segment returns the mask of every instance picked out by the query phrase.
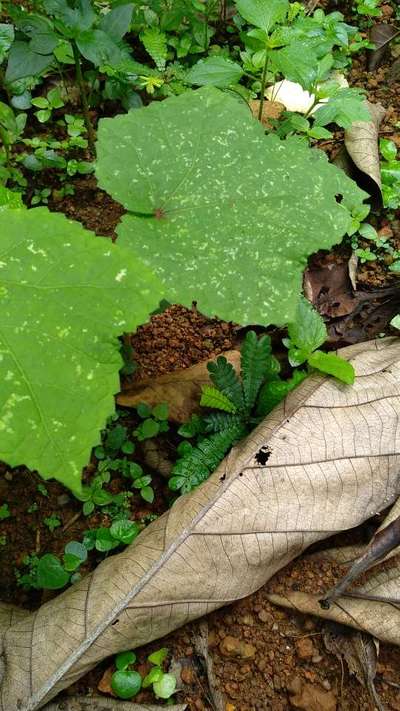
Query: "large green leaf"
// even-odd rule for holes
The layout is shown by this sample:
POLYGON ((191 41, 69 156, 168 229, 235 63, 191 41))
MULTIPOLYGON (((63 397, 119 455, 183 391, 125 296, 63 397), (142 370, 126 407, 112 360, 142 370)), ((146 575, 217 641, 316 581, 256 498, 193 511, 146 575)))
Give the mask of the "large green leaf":
POLYGON ((294 319, 302 272, 309 254, 320 248, 329 248, 343 237, 350 223, 349 207, 357 207, 366 196, 344 173, 330 164, 322 152, 311 149, 297 138, 281 142, 275 135, 265 136, 263 128, 251 115, 245 103, 212 87, 205 87, 111 119, 102 119, 99 128, 97 176, 101 186, 130 211, 119 227, 119 242, 130 247, 160 276, 165 285, 165 298, 189 305, 195 299, 203 311, 242 323, 285 323, 294 319))
POLYGON ((269 33, 274 24, 284 19, 289 8, 289 4, 288 0, 236 0, 236 5, 239 12, 246 21, 264 30, 269 33))
POLYGON ((117 336, 144 321, 161 296, 156 279, 123 248, 96 237, 60 214, 50 213, 45 207, 32 210, 14 209, 0 211, 0 458, 13 466, 24 464, 47 478, 54 477, 76 491, 80 489, 81 468, 88 462, 91 448, 100 441, 99 432, 114 407, 113 395, 119 388, 118 372, 121 365, 117 336))
POLYGON ((5 77, 5 81, 10 83, 27 76, 37 76, 50 66, 54 58, 52 54, 46 55, 40 54, 32 50, 28 42, 19 41, 15 41, 11 47, 9 54, 7 67, 5 77))
POLYGON ((212 85, 219 88, 225 88, 240 81, 244 73, 240 65, 224 57, 216 56, 211 56, 205 59, 202 59, 193 66, 186 77, 186 82, 200 86, 212 85))

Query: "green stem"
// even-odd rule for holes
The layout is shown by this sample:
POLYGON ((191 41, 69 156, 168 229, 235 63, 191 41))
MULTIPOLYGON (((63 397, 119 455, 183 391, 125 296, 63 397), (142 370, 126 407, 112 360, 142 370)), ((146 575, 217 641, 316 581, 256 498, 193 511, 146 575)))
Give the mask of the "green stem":
POLYGON ((268 50, 266 50, 266 54, 263 71, 261 85, 261 92, 259 108, 258 115, 258 120, 261 121, 263 112, 263 106, 265 98, 265 91, 267 75, 268 68, 269 58, 268 50))
MULTIPOLYGON (((305 114, 304 113, 304 118, 308 118, 313 110, 320 102, 320 100, 316 98, 312 104, 305 114)), ((313 93, 313 90, 311 89, 310 93, 313 93)))
POLYGON ((79 51, 75 41, 72 41, 72 45, 74 57, 77 83, 79 87, 81 100, 85 123, 87 129, 89 149, 94 156, 95 153, 95 135, 89 112, 89 106, 84 82, 82 74, 79 51))
POLYGON ((205 16, 204 35, 204 51, 206 52, 208 48, 208 25, 209 13, 208 0, 206 0, 206 4, 205 2, 206 8, 205 16))

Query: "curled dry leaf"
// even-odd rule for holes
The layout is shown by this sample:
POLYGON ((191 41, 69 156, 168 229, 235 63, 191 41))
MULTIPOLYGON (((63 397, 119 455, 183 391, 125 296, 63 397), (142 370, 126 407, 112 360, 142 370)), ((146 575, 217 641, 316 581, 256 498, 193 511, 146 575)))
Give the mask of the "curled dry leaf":
POLYGON ((327 623, 324 628, 322 637, 326 648, 329 652, 334 654, 341 660, 342 658, 346 661, 350 674, 354 674, 357 679, 368 691, 374 704, 380 711, 384 711, 384 707, 376 690, 374 682, 376 674, 377 662, 379 651, 379 642, 370 636, 335 623, 327 623))
POLYGON ((382 561, 400 545, 400 517, 398 517, 386 526, 377 531, 369 544, 358 558, 354 561, 346 574, 320 601, 322 607, 329 607, 332 601, 338 598, 347 591, 351 583, 376 564, 382 561))
MULTIPOLYGON (((121 554, 105 559, 95 571, 40 608, 8 627, 3 639, 0 704, 1 711, 33 711, 40 708, 105 657, 147 643, 200 616, 257 590, 276 572, 313 543, 342 530, 352 528, 389 505, 399 496, 400 432, 398 426, 400 406, 400 340, 387 339, 348 348, 340 352, 353 363, 357 377, 353 387, 316 374, 308 378, 257 427, 246 440, 232 450, 207 482, 191 493, 179 498, 168 512, 148 526, 121 554), (271 453, 265 465, 258 463, 258 451, 267 445, 271 453)), ((351 599, 353 621, 358 614, 376 636, 400 644, 400 611, 375 602, 386 609, 384 621, 366 606, 365 600, 351 599)), ((384 571, 381 586, 387 593, 392 571, 384 571)), ((316 598, 314 615, 321 612, 316 598)), ((341 615, 348 621, 349 613, 340 611, 341 615)), ((393 568, 397 582, 400 570, 393 568)))
POLYGON ((374 71, 382 62, 388 49, 390 41, 399 34, 399 32, 394 25, 383 23, 375 23, 370 31, 370 40, 375 44, 375 49, 372 50, 368 50, 368 54, 367 67, 370 72, 374 71))
POLYGON ((343 169, 349 175, 360 182, 362 178, 368 184, 364 186, 377 203, 382 204, 380 166, 378 139, 379 127, 386 111, 380 104, 373 104, 366 101, 372 120, 368 122, 354 122, 351 127, 345 131, 344 147, 333 162, 343 169))
MULTIPOLYGON (((128 389, 118 394, 116 399, 118 404, 127 407, 135 407, 142 402, 146 403, 152 407, 160 403, 167 403, 169 408, 169 419, 179 423, 186 422, 194 412, 200 411, 200 401, 202 386, 211 383, 207 367, 211 358, 188 368, 178 370, 172 373, 153 378, 146 379, 138 382, 128 389)), ((234 366, 236 371, 240 371, 240 352, 233 350, 221 354, 234 366)))

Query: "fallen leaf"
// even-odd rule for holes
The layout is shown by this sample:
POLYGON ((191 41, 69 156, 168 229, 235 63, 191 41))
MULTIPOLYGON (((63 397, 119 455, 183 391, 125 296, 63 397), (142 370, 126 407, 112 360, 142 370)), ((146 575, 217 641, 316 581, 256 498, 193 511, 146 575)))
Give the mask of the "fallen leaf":
POLYGON ((338 263, 329 256, 322 260, 317 268, 313 266, 306 269, 303 282, 304 292, 309 301, 316 307, 320 314, 331 318, 335 318, 352 313, 359 302, 358 298, 354 294, 349 272, 349 262, 338 263))
MULTIPOLYGON (((206 365, 212 358, 188 368, 179 370, 154 378, 145 379, 136 383, 131 387, 117 395, 117 404, 128 407, 134 407, 143 402, 153 407, 160 403, 167 403, 169 410, 169 419, 179 423, 186 422, 193 413, 202 411, 199 404, 203 385, 211 383, 206 365)), ((240 371, 240 352, 233 350, 221 354, 234 366, 236 371, 240 371)))
POLYGON ((111 686, 111 679, 113 674, 115 670, 115 666, 111 666, 106 669, 97 686, 98 691, 102 692, 103 694, 107 694, 111 695, 115 697, 114 693, 111 686))
POLYGON ((348 667, 350 673, 356 677, 360 684, 364 686, 368 691, 371 697, 373 703, 380 711, 384 711, 384 707, 376 690, 374 682, 377 668, 377 662, 379 651, 379 642, 369 635, 351 629, 345 626, 334 623, 327 623, 323 630, 322 636, 326 649, 331 653, 336 655, 340 660, 344 659, 348 667))
MULTIPOLYGON (((161 711, 161 709, 165 709, 165 705, 148 705, 96 696, 90 697, 73 697, 63 698, 58 702, 52 702, 44 707, 43 711, 161 711)), ((173 705, 168 707, 168 711, 184 711, 187 707, 186 703, 178 705, 173 705)))
MULTIPOLYGON (((353 363, 357 376, 353 387, 315 373, 305 380, 241 443, 235 447, 208 480, 192 493, 178 498, 170 510, 148 526, 122 553, 106 558, 95 571, 38 609, 8 627, 3 639, 0 673, 0 711, 35 711, 106 657, 128 648, 135 648, 163 636, 179 626, 249 594, 261 587, 274 573, 315 542, 354 527, 399 498, 400 431, 398 425, 400 406, 400 339, 384 339, 343 350, 341 354, 353 363), (267 445, 271 453, 265 466, 258 463, 258 451, 267 445)), ((321 611, 317 596, 314 602, 314 615, 338 610, 344 623, 350 618, 356 627, 358 618, 375 636, 400 645, 400 610, 385 603, 346 598, 340 609, 336 601, 328 611, 321 611)), ((400 580, 399 564, 392 559, 393 568, 380 572, 380 583, 374 581, 376 591, 390 594, 400 580)), ((293 607, 294 603, 286 595, 285 602, 293 607)))
POLYGON ((389 84, 391 84, 399 80, 400 76, 400 58, 398 58, 393 64, 390 69, 389 72, 387 80, 389 84))
POLYGON ((193 642, 196 653, 204 660, 210 694, 215 711, 226 711, 226 704, 224 696, 218 687, 218 685, 214 670, 213 660, 209 652, 209 644, 208 623, 204 620, 199 623, 198 627, 193 636, 193 642))
POLYGON ((354 122, 350 128, 345 131, 344 146, 333 162, 340 167, 349 175, 359 182, 366 182, 365 188, 379 204, 382 204, 379 147, 378 143, 379 135, 379 127, 386 111, 380 104, 373 104, 366 101, 372 120, 368 122, 354 122))
POLYGON ((350 584, 373 566, 385 559, 389 553, 390 553, 400 545, 400 516, 393 520, 384 527, 378 530, 369 544, 362 553, 352 564, 349 570, 346 574, 320 601, 323 607, 328 607, 336 599, 346 592, 350 584))
POLYGON ((369 72, 374 71, 382 62, 387 52, 391 40, 399 34, 399 32, 393 24, 377 23, 372 26, 370 33, 370 41, 374 43, 375 49, 367 50, 367 67, 369 72))

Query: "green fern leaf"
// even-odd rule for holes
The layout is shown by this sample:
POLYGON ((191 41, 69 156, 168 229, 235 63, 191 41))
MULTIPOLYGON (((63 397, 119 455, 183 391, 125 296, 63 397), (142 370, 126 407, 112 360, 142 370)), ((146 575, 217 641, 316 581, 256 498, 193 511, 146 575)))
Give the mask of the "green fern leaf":
POLYGON ((160 31, 157 27, 150 27, 140 34, 140 38, 146 50, 155 63, 159 71, 164 71, 167 57, 167 39, 165 33, 160 31))
POLYGON ((210 374, 210 378, 217 389, 227 396, 237 409, 243 409, 244 405, 242 385, 231 363, 230 364, 224 356, 219 356, 215 362, 208 363, 207 368, 210 374))
POLYGON ((214 433, 221 432, 228 429, 232 429, 234 427, 245 427, 245 423, 243 421, 243 416, 240 414, 235 414, 220 412, 211 412, 203 418, 206 433, 214 433))
POLYGON ((202 388, 202 393, 200 403, 201 407, 209 407, 229 413, 236 413, 237 409, 230 399, 222 392, 213 386, 204 385, 202 388))
POLYGON ((184 457, 178 460, 173 468, 171 477, 169 481, 169 488, 175 491, 179 490, 183 493, 187 493, 191 491, 208 478, 211 472, 215 470, 233 444, 244 436, 245 430, 241 427, 236 426, 221 432, 214 434, 203 440, 184 457))
POLYGON ((271 355, 271 341, 268 335, 263 336, 259 339, 254 331, 249 331, 246 335, 241 350, 241 373, 245 403, 247 411, 250 412, 255 404, 258 393, 262 383, 265 379, 271 355))

